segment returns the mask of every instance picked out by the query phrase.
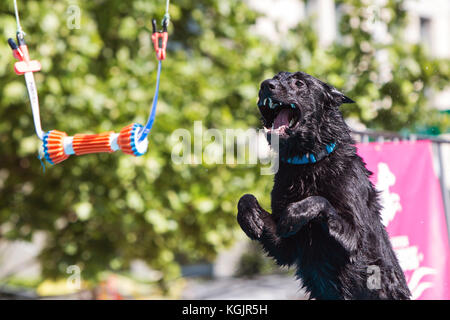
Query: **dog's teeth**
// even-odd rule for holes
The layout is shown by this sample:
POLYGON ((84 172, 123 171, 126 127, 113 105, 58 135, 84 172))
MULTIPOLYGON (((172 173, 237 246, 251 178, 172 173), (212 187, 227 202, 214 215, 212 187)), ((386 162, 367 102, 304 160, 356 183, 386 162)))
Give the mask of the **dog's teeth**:
POLYGON ((273 103, 271 98, 269 98, 269 105, 270 109, 273 109, 274 108, 273 103))
POLYGON ((293 118, 290 120, 289 127, 293 127, 291 126, 295 123, 295 119, 293 118))
POLYGON ((264 98, 264 103, 262 104, 267 106, 267 102, 268 98, 266 98, 265 100, 264 98))
POLYGON ((292 103, 291 106, 294 110, 296 108, 295 105, 295 104, 292 103))
POLYGON ((274 124, 272 124, 272 131, 274 128, 274 124))

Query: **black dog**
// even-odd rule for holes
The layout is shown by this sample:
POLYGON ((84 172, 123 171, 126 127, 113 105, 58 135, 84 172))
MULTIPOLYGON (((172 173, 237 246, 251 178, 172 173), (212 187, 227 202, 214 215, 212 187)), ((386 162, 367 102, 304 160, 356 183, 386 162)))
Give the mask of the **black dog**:
POLYGON ((241 227, 250 238, 259 241, 267 253, 275 259, 279 265, 296 265, 298 276, 313 299, 409 299, 410 295, 405 279, 380 218, 380 205, 377 192, 369 179, 371 172, 366 169, 363 161, 356 153, 354 142, 338 108, 343 103, 353 103, 353 101, 331 86, 303 72, 292 73, 282 72, 261 84, 258 103, 264 126, 269 133, 279 135, 279 169, 275 176, 272 194, 272 215, 264 210, 253 195, 244 195, 239 201, 237 219, 241 227))

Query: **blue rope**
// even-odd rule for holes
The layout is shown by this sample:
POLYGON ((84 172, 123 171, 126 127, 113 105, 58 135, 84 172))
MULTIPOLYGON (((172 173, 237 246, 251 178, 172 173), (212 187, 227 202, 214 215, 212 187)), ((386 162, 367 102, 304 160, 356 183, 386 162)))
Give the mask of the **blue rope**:
POLYGON ((156 87, 154 95, 151 113, 146 124, 140 133, 139 140, 137 141, 142 142, 147 137, 153 125, 155 119, 156 113, 156 109, 158 98, 159 88, 161 69, 161 60, 159 60, 157 74, 157 78, 156 87))
POLYGON ((41 164, 44 175, 45 173, 45 164, 43 160, 41 160, 45 157, 42 155, 38 154, 37 158, 38 158, 41 164))

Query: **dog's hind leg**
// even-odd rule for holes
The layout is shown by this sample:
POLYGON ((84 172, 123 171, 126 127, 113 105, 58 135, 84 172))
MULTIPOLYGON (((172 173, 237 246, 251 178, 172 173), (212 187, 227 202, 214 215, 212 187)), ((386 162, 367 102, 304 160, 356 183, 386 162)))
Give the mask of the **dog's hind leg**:
POLYGON ((288 238, 296 234, 304 226, 310 222, 314 221, 321 222, 323 226, 327 229, 330 235, 350 253, 355 251, 357 247, 357 236, 356 231, 351 221, 347 221, 341 217, 326 198, 319 196, 311 196, 300 201, 289 204, 277 223, 277 234, 283 238, 288 238))
POLYGON ((252 195, 246 194, 239 199, 237 220, 243 230, 250 239, 259 241, 267 253, 275 259, 279 265, 289 265, 293 264, 298 256, 298 247, 293 239, 285 238, 280 237, 276 232, 276 224, 273 220, 272 215, 260 206, 256 198, 252 195))

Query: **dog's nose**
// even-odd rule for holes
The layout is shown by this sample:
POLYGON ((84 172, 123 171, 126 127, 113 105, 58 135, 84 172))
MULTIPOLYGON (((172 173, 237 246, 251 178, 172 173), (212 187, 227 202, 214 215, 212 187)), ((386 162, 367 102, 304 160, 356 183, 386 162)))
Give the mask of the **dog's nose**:
POLYGON ((275 90, 277 86, 277 81, 272 79, 269 79, 262 82, 261 87, 264 91, 269 92, 271 92, 275 90))

